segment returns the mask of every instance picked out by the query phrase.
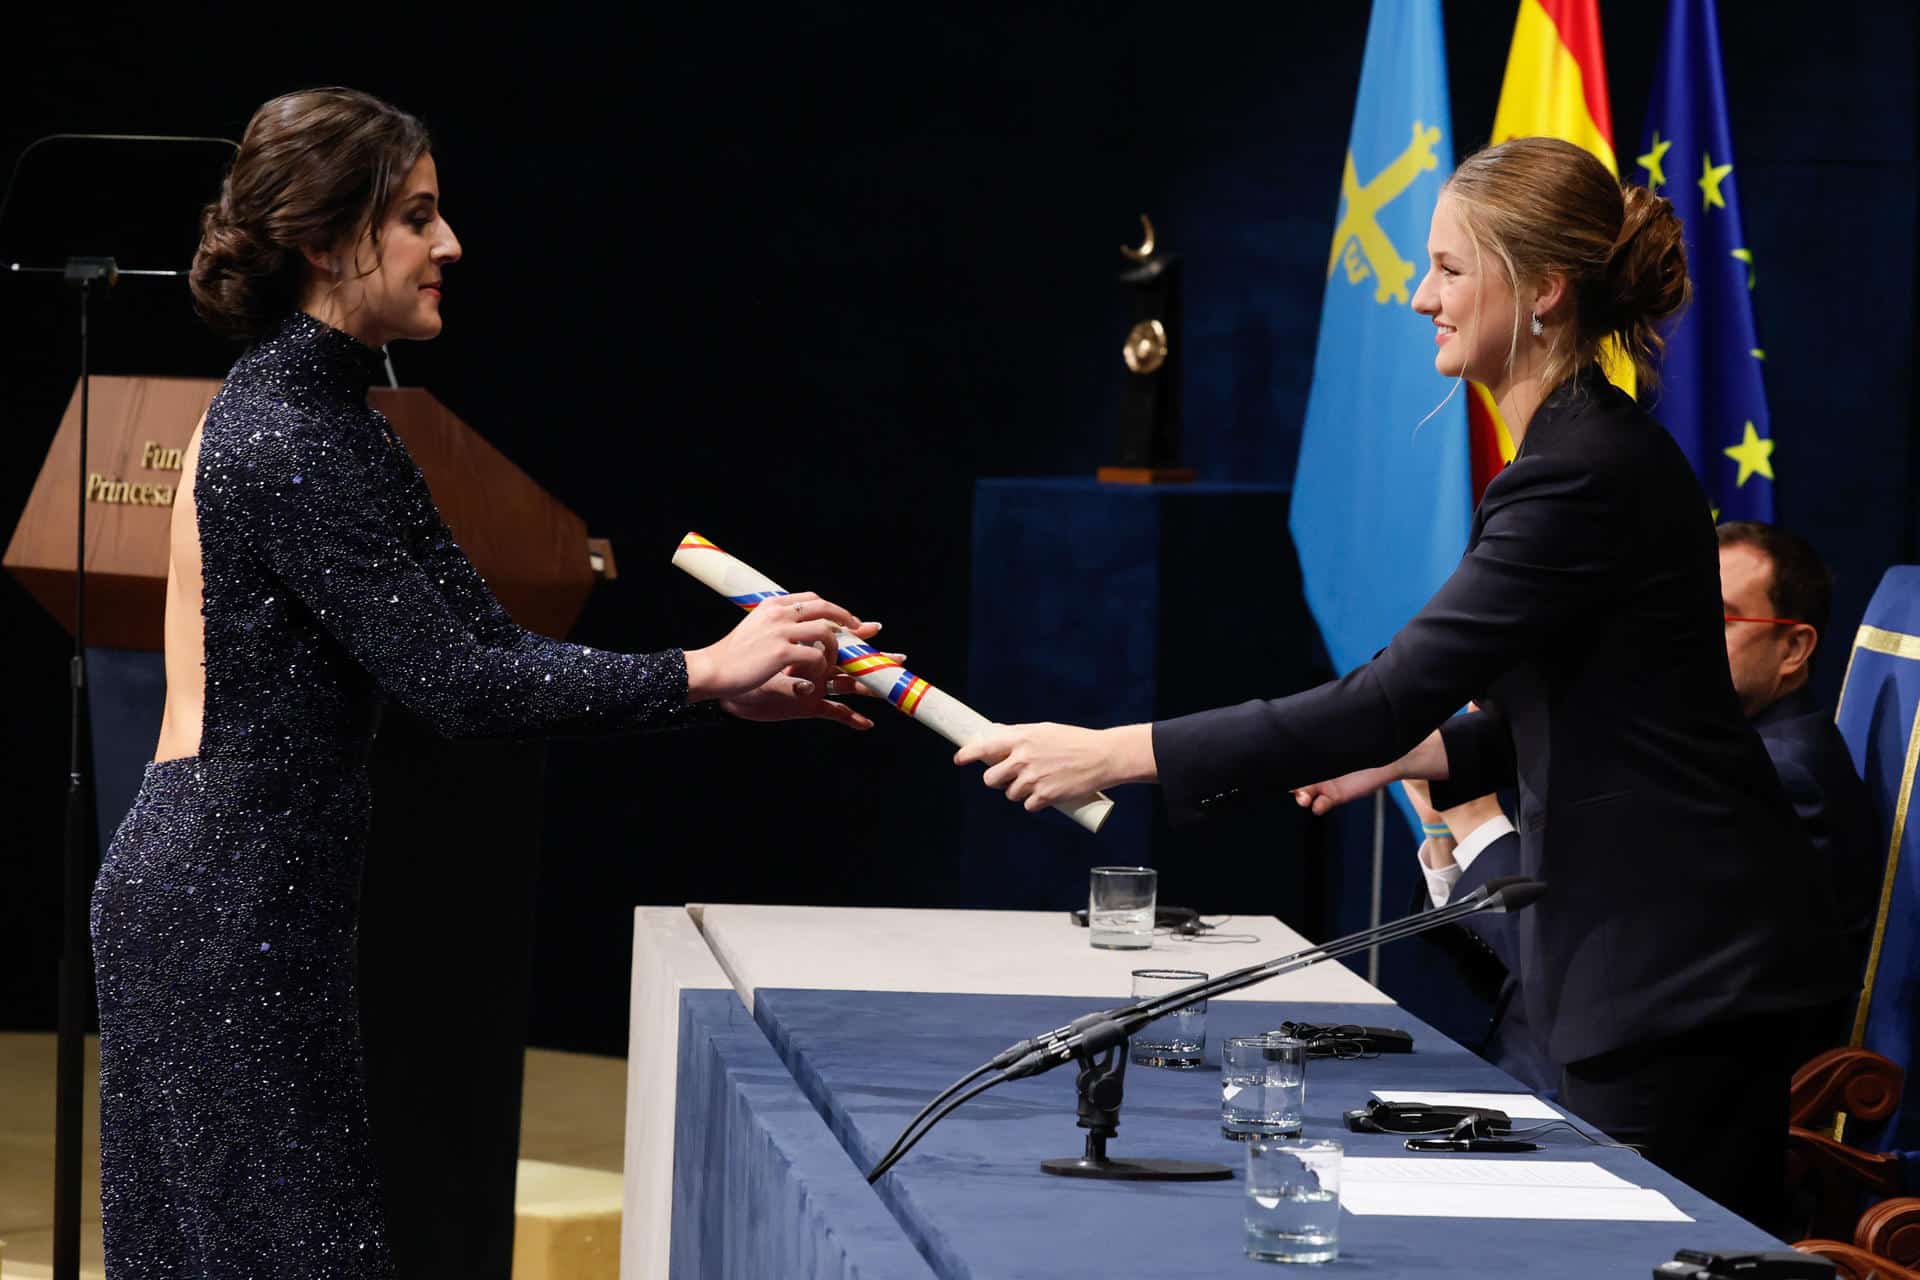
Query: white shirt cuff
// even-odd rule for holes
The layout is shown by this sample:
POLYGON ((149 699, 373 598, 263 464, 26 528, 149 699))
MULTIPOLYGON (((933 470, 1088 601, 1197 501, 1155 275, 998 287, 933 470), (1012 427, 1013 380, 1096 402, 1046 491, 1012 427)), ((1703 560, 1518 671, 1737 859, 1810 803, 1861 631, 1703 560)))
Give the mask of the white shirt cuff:
POLYGON ((1472 862, 1496 840, 1515 831, 1513 824, 1505 815, 1501 814, 1489 819, 1458 842, 1454 852, 1454 859, 1462 872, 1471 866, 1472 862))
POLYGON ((1427 886, 1430 899, 1436 909, 1447 905, 1454 885, 1460 878, 1463 868, 1457 863, 1441 868, 1430 867, 1422 857, 1420 864, 1427 886))

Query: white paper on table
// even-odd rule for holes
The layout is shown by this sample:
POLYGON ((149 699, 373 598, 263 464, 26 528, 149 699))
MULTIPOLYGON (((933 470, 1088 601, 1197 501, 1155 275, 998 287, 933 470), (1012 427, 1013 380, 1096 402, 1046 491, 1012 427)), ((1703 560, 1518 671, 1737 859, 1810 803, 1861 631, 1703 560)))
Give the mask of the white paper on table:
POLYGON ((1637 1186, 1592 1162, 1471 1159, 1448 1157, 1421 1159, 1358 1157, 1342 1161, 1341 1207, 1357 1215, 1546 1220, 1646 1221, 1693 1222, 1660 1192, 1637 1186))
POLYGON ((1373 1096, 1380 1099, 1424 1105, 1499 1110, 1514 1119, 1558 1120, 1565 1117, 1536 1096, 1526 1093, 1413 1092, 1399 1091, 1383 1092, 1375 1089, 1373 1096))
POLYGON ((1435 1157, 1349 1157, 1342 1162, 1342 1182, 1449 1184, 1486 1187, 1532 1186, 1571 1189, 1637 1189, 1633 1183, 1591 1161, 1474 1158, 1446 1155, 1435 1157))

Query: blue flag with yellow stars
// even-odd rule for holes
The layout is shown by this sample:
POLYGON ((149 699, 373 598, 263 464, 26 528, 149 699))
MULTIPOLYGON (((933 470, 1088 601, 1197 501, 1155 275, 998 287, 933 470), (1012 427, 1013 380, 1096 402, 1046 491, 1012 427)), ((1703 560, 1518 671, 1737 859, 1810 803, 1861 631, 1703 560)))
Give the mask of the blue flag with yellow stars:
POLYGON ((1719 520, 1773 520, 1773 444, 1762 376, 1765 355, 1757 336, 1751 297, 1758 273, 1743 234, 1738 196, 1739 178, 1729 134, 1714 0, 1671 0, 1664 44, 1655 78, 1637 178, 1671 201, 1684 223, 1688 266, 1694 289, 1693 304, 1668 337, 1660 389, 1650 408, 1688 454, 1719 520))

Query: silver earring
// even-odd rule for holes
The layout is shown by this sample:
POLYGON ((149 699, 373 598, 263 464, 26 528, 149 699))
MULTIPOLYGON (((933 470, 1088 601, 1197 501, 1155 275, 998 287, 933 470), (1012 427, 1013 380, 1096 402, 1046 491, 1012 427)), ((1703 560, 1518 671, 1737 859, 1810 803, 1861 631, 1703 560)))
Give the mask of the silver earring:
POLYGON ((1530 327, 1530 331, 1533 336, 1540 337, 1544 335, 1544 326, 1537 312, 1531 314, 1530 327))

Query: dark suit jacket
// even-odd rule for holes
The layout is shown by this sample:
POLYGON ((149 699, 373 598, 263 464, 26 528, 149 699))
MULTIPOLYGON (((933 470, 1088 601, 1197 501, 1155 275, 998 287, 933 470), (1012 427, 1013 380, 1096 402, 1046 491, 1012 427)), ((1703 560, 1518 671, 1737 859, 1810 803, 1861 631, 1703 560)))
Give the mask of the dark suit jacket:
MULTIPOLYGON (((1877 907, 1882 870, 1866 789, 1832 720, 1805 687, 1772 704, 1752 720, 1812 846, 1814 865, 1832 881, 1841 921, 1850 940, 1849 963, 1856 974, 1862 966, 1877 907)), ((1489 1030, 1487 1056, 1521 1080, 1541 1087, 1528 1073, 1544 1053, 1525 1020, 1523 1005, 1503 989, 1497 1003, 1504 1013, 1489 1030)), ((1522 873, 1519 837, 1510 834, 1491 842, 1462 874, 1453 892, 1461 896, 1495 879, 1522 873)), ((1511 975, 1519 974, 1513 916, 1480 915, 1463 922, 1485 956, 1498 960, 1511 975)), ((1448 952, 1471 986, 1485 986, 1484 965, 1463 949, 1448 952)), ((1839 1023, 1813 1032, 1814 1051, 1837 1042, 1844 1029, 1839 1023)), ((1422 909, 1432 906, 1422 883, 1420 891, 1422 909)), ((1851 1015, 1843 1001, 1840 1019, 1851 1015)))
POLYGON ((1878 844, 1868 791, 1854 768, 1850 753, 1834 722, 1809 690, 1804 687, 1767 707, 1753 720, 1785 790, 1813 846, 1816 861, 1833 879, 1840 922, 1849 935, 1852 974, 1859 978, 1878 907, 1885 857, 1878 844))
POLYGON ((1706 497, 1669 434, 1591 369, 1554 392, 1535 414, 1516 458, 1485 490, 1465 556, 1448 581, 1372 663, 1314 690, 1156 723, 1152 739, 1171 814, 1190 819, 1247 791, 1290 788, 1398 758, 1441 722, 1452 781, 1434 789, 1439 807, 1517 784, 1520 871, 1549 882, 1548 895, 1516 918, 1516 945, 1529 1020, 1559 1064, 1738 1017, 1822 1005, 1844 994, 1833 899, 1759 739, 1734 696, 1724 643, 1717 546, 1706 497), (1471 698, 1487 710, 1446 719, 1471 698))

